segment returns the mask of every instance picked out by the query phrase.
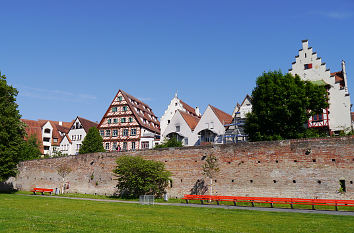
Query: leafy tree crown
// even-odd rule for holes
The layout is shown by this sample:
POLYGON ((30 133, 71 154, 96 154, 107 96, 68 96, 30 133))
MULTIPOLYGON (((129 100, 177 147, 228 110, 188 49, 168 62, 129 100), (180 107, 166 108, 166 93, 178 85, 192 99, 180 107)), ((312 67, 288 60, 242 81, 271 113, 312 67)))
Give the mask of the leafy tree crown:
POLYGON ((91 128, 90 128, 82 143, 82 145, 79 151, 79 154, 92 153, 99 152, 103 152, 105 151, 103 145, 103 140, 97 128, 93 127, 91 128))

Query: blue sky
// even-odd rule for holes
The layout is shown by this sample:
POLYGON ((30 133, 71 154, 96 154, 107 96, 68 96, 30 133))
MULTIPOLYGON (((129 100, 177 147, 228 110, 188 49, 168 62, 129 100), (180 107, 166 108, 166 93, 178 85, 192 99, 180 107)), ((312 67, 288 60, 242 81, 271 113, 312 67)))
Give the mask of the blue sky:
POLYGON ((231 114, 237 101, 241 102, 246 94, 252 92, 257 77, 265 71, 280 69, 287 72, 301 47, 301 40, 309 38, 309 43, 332 71, 340 71, 340 63, 343 58, 347 63, 349 90, 354 96, 354 0, 320 1, 274 1, 179 0, 109 1, 10 1, 0 0, 0 71, 8 77, 8 82, 19 90, 17 101, 24 119, 44 119, 72 121, 77 115, 95 121, 100 121, 116 93, 121 89, 146 102, 160 118, 177 89, 180 98, 192 106, 199 106, 203 112, 209 103, 231 114))

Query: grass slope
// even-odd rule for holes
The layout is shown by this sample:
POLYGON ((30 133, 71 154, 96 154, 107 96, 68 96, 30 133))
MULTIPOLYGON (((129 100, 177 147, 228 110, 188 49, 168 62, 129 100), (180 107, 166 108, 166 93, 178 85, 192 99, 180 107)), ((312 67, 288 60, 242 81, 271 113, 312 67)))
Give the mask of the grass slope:
POLYGON ((45 231, 68 232, 354 232, 354 217, 344 216, 335 216, 315 214, 281 213, 238 210, 165 206, 143 206, 136 204, 112 203, 62 199, 22 196, 10 194, 0 194, 0 232, 36 232, 45 231))

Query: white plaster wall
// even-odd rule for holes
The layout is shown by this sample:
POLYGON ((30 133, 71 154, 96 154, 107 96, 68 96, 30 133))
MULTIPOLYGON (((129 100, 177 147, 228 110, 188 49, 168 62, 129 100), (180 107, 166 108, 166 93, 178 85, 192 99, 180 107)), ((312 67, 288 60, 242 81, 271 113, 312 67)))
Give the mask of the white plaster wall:
POLYGON ((182 144, 185 146, 191 146, 195 144, 191 144, 190 138, 193 132, 187 123, 184 119, 179 111, 177 111, 172 118, 170 123, 165 130, 163 135, 161 135, 165 138, 168 134, 173 133, 177 133, 185 138, 188 138, 188 144, 186 145, 184 140, 183 139, 182 144), (180 131, 178 132, 176 132, 176 126, 180 126, 180 131))
POLYGON ((80 151, 76 149, 78 144, 82 145, 82 141, 83 141, 86 135, 86 133, 84 129, 82 128, 80 129, 71 129, 68 133, 68 137, 71 139, 72 143, 70 153, 69 155, 74 155, 80 151), (78 135, 81 135, 81 140, 78 140, 78 135), (76 139, 74 141, 73 138, 74 134, 76 137, 76 139))
POLYGON ((223 124, 219 120, 210 106, 208 106, 197 125, 193 132, 190 139, 190 144, 195 146, 198 141, 199 137, 198 133, 204 129, 208 129, 215 133, 219 136, 223 135, 225 132, 225 128, 223 124), (213 129, 211 129, 211 124, 213 124, 213 129))
POLYGON ((51 155, 52 148, 51 148, 53 128, 50 122, 49 121, 43 125, 42 130, 42 137, 43 146, 49 146, 49 150, 44 150, 44 154, 51 155), (43 141, 44 138, 49 138, 49 142, 47 142, 43 141), (50 133, 45 133, 45 129, 50 129, 50 133))
POLYGON ((295 63, 293 63, 292 68, 289 72, 293 75, 298 74, 302 80, 306 80, 313 81, 322 80, 331 85, 329 92, 329 124, 330 130, 334 131, 341 130, 349 131, 351 126, 350 107, 350 100, 349 93, 346 92, 345 89, 340 89, 340 84, 335 84, 335 78, 330 76, 330 70, 326 68, 326 64, 322 62, 321 58, 317 58, 317 53, 314 53, 312 49, 308 47, 308 41, 303 41, 302 46, 304 47, 299 51, 299 55, 296 59, 295 63), (312 69, 305 70, 304 65, 312 62, 312 69))
POLYGON ((164 114, 161 118, 160 124, 161 134, 161 141, 165 140, 164 139, 163 135, 165 135, 164 132, 166 129, 168 125, 168 121, 170 120, 171 121, 176 111, 179 110, 185 111, 185 110, 180 102, 180 101, 176 95, 171 101, 164 113, 164 114))
POLYGON ((240 114, 241 119, 242 118, 246 118, 246 114, 252 111, 252 105, 249 99, 247 97, 241 106, 239 110, 240 114))
POLYGON ((68 137, 64 137, 60 144, 59 150, 64 154, 71 155, 70 152, 71 154, 71 148, 72 148, 71 144, 67 138, 68 137))

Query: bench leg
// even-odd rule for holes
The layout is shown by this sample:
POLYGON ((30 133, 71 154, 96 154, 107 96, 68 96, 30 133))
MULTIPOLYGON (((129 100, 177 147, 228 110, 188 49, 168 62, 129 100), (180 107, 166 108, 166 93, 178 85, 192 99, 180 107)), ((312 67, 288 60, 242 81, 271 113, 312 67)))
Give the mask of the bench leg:
POLYGON ((217 205, 219 205, 219 201, 217 199, 216 203, 217 201, 217 205))
POLYGON ((315 208, 313 204, 312 206, 312 210, 315 210, 315 208))
POLYGON ((42 193, 43 196, 44 194, 44 192, 40 192, 42 193))
POLYGON ((201 200, 201 204, 203 205, 203 200, 201 200))
POLYGON ((186 198, 185 202, 186 200, 186 204, 189 204, 188 200, 186 198))
POLYGON ((233 201, 235 207, 237 204, 237 202, 235 201, 233 201))
POLYGON ((273 203, 270 203, 271 208, 273 208, 273 203))
POLYGON ((335 211, 338 211, 338 207, 339 206, 335 205, 335 211))
POLYGON ((251 202, 252 206, 253 208, 254 206, 254 202, 251 202))
POLYGON ((36 195, 36 192, 33 192, 34 195, 36 195))
POLYGON ((293 209, 293 204, 290 204, 291 209, 293 209))

